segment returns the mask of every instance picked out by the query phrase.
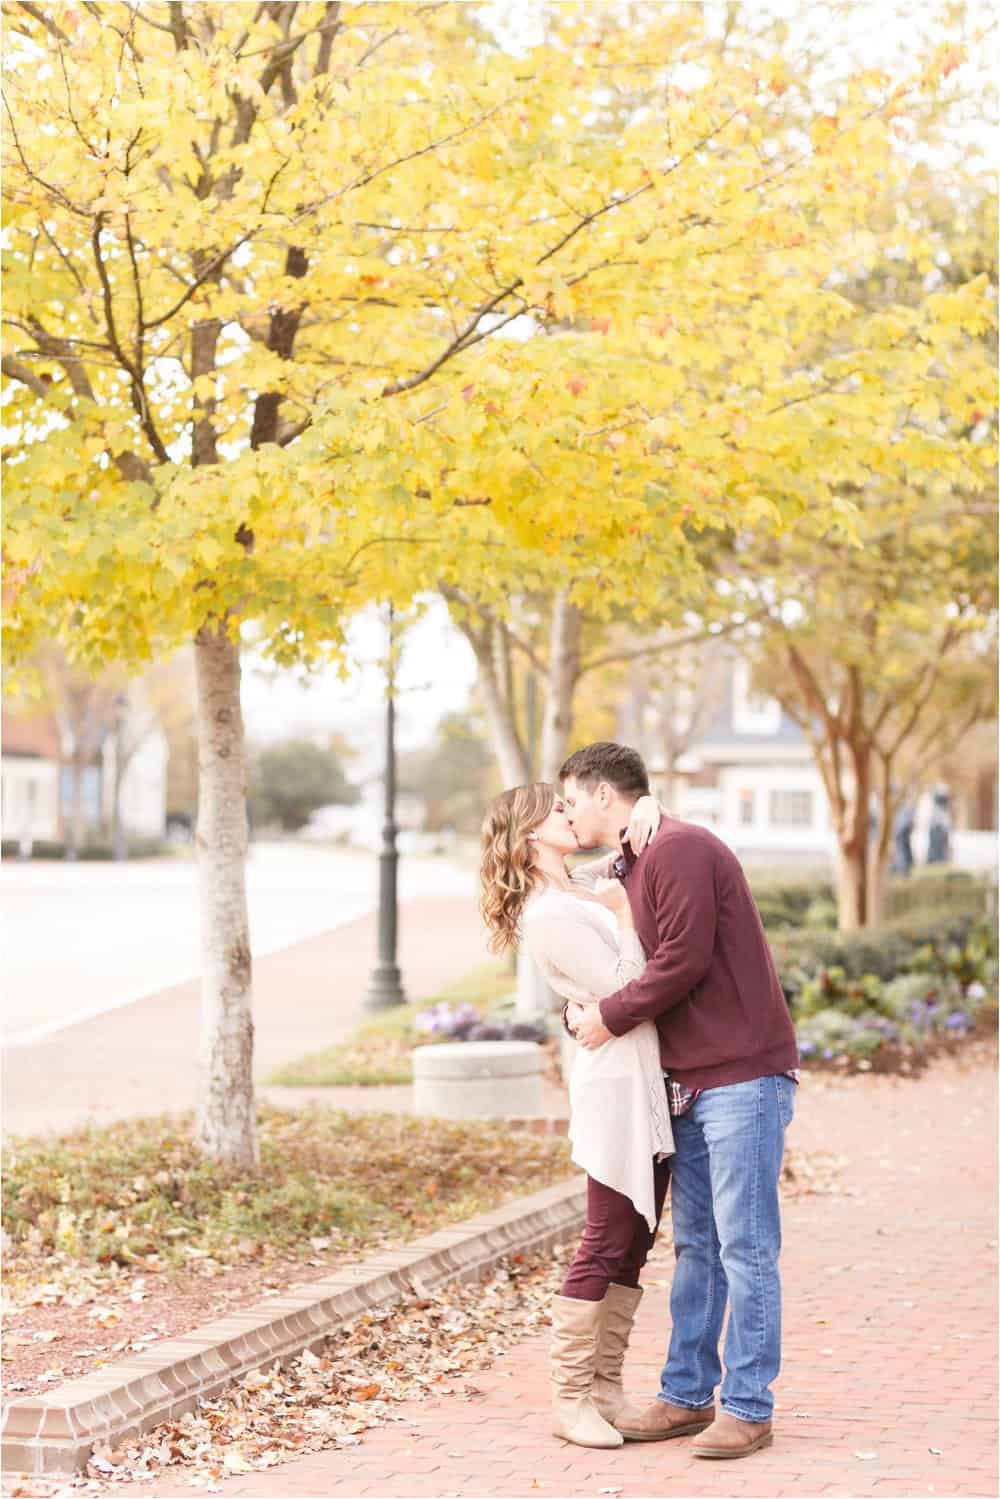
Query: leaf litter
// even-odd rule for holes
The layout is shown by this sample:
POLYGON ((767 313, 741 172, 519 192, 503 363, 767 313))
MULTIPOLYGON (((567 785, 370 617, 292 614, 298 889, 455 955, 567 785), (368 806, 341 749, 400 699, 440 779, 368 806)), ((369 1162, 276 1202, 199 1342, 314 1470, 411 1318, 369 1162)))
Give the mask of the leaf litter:
MULTIPOLYGON (((474 1379, 505 1351, 549 1325, 549 1302, 576 1247, 572 1242, 541 1255, 515 1255, 503 1261, 484 1282, 450 1283, 432 1291, 417 1287, 417 1300, 360 1316, 333 1333, 318 1352, 306 1351, 283 1367, 277 1363, 248 1373, 241 1381, 214 1399, 200 1401, 195 1411, 113 1448, 97 1446, 85 1473, 59 1480, 10 1475, 7 1493, 14 1499, 60 1499, 82 1493, 103 1494, 133 1483, 152 1482, 169 1471, 188 1488, 219 1493, 222 1478, 265 1470, 302 1454, 357 1447, 369 1430, 392 1424, 417 1425, 413 1413, 400 1410, 404 1403, 448 1395, 468 1401, 484 1398, 474 1379)), ((834 1179, 840 1164, 836 1157, 796 1158, 796 1170, 784 1173, 783 1190, 791 1197, 838 1190, 834 1179)), ((672 1259, 668 1218, 648 1267, 666 1272, 672 1259)), ((666 1285, 652 1277, 648 1285, 666 1285)))
POLYGON ((97 1493, 163 1476, 169 1470, 189 1487, 209 1492, 226 1476, 264 1470, 301 1454, 359 1446, 368 1430, 395 1423, 413 1426, 413 1411, 401 1412, 401 1405, 446 1394, 468 1401, 484 1398, 472 1379, 508 1348, 548 1326, 548 1305, 575 1247, 571 1244, 539 1256, 514 1256, 504 1261, 484 1282, 452 1283, 422 1294, 417 1301, 362 1315, 335 1332, 317 1354, 307 1350, 284 1367, 276 1364, 252 1372, 221 1396, 200 1402, 196 1410, 112 1449, 96 1448, 86 1473, 60 1482, 25 1477, 7 1491, 18 1499, 53 1499, 82 1492, 97 1493))

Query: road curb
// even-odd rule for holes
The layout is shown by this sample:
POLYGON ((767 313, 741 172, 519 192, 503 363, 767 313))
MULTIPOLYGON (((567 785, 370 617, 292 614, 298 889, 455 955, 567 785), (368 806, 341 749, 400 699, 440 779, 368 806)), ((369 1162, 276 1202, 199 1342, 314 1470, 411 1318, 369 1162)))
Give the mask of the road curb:
POLYGON ((39 1395, 13 1401, 4 1413, 1 1459, 5 1473, 68 1474, 84 1468, 96 1444, 115 1447, 167 1420, 176 1419, 252 1371, 294 1357, 307 1348, 318 1349, 335 1329, 366 1311, 387 1306, 451 1281, 478 1278, 510 1253, 545 1249, 577 1233, 585 1221, 585 1187, 579 1176, 403 1246, 350 1265, 329 1276, 265 1300, 39 1395))

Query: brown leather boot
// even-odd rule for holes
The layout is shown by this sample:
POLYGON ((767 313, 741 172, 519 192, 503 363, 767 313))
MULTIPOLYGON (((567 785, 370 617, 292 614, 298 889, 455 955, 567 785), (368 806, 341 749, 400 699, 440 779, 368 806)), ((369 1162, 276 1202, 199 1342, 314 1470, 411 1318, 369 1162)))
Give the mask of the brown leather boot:
POLYGON ((721 1410, 714 1422, 692 1443, 692 1451, 697 1457, 717 1459, 733 1459, 745 1457, 773 1443, 772 1422, 751 1423, 733 1416, 721 1410))
POLYGON ((656 1399, 633 1420, 619 1419, 615 1424, 627 1441, 658 1441, 695 1435, 712 1425, 716 1413, 714 1404, 698 1410, 681 1407, 656 1399))

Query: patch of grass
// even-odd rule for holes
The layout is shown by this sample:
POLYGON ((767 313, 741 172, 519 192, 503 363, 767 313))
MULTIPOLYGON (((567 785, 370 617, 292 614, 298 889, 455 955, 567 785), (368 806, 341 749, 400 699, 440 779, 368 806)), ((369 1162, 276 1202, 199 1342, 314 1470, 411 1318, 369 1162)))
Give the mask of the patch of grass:
POLYGON ((506 963, 493 960, 473 968, 453 984, 432 997, 380 1012, 365 1020, 347 1040, 278 1067, 265 1079, 268 1083, 289 1086, 329 1086, 406 1084, 412 1081, 411 1049, 425 1038, 413 1028, 417 1015, 439 1003, 469 1004, 484 1014, 495 1013, 512 993, 515 983, 506 963))
POLYGON ((149 1118, 78 1132, 61 1138, 14 1140, 5 1151, 3 1182, 4 1224, 10 1239, 6 1269, 12 1277, 45 1279, 53 1265, 179 1268, 207 1255, 224 1265, 284 1254, 311 1254, 310 1239, 322 1238, 338 1251, 356 1251, 428 1232, 565 1178, 571 1166, 565 1140, 527 1134, 479 1121, 452 1122, 393 1115, 356 1115, 325 1109, 291 1111, 263 1108, 260 1112, 260 1172, 234 1171, 202 1157, 192 1139, 190 1119, 149 1118))

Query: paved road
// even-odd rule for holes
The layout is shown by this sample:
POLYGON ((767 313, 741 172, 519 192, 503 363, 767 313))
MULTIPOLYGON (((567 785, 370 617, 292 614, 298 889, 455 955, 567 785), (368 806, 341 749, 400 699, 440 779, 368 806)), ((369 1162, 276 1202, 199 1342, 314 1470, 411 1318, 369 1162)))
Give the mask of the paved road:
MULTIPOLYGON (((5 1048, 2 1060, 3 1128, 9 1135, 60 1132, 83 1125, 190 1108, 195 1102, 198 1073, 200 983, 192 979, 60 1029, 35 1043, 5 1048)), ((254 1059, 258 1080, 279 1064, 343 1039, 358 1022, 375 952, 375 917, 372 913, 255 959, 253 979, 254 1059)), ((486 935, 471 895, 408 899, 401 904, 400 963, 409 998, 427 998, 487 959, 486 935)))
MULTIPOLYGON (((195 865, 189 858, 125 864, 5 863, 0 870, 0 903, 4 960, 3 1033, 5 1047, 30 1045, 62 1028, 197 976, 200 969, 195 865)), ((256 958, 350 923, 375 908, 378 860, 372 854, 264 842, 253 845, 247 871, 252 950, 256 958)), ((408 856, 400 864, 400 897, 472 897, 475 875, 442 859, 408 856)))

